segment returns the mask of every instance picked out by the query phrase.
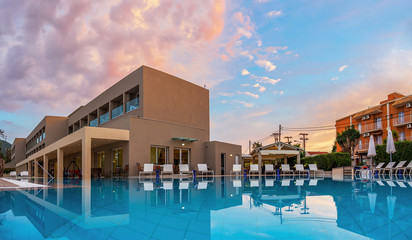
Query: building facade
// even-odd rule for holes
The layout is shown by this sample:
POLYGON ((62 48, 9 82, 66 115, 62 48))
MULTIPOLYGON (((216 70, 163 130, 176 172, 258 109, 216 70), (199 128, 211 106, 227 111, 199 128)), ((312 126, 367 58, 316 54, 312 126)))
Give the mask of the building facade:
MULTIPOLYGON (((144 163, 154 163, 155 165, 174 164, 176 172, 179 163, 188 163, 192 169, 197 169, 197 163, 208 163, 213 170, 218 171, 215 157, 207 159, 206 156, 214 156, 225 153, 229 156, 241 156, 241 146, 216 142, 218 148, 206 148, 210 143, 209 110, 209 90, 171 75, 146 66, 142 66, 128 75, 85 105, 78 108, 67 117, 46 116, 26 138, 23 151, 26 158, 16 163, 17 172, 28 171, 30 176, 43 176, 47 178, 47 171, 53 176, 59 178, 68 175, 80 175, 85 178, 90 178, 93 171, 99 170, 107 177, 117 174, 127 174, 135 177, 144 163), (218 149, 219 153, 211 152, 218 149)), ((235 162, 235 158, 227 157, 225 165, 229 166, 235 162)), ((229 167, 222 172, 229 173, 229 167)))
MULTIPOLYGON (((371 135, 374 137, 375 145, 380 145, 384 143, 389 129, 394 130, 398 133, 399 137, 395 141, 412 141, 412 95, 406 96, 396 92, 388 95, 387 99, 383 100, 379 104, 337 120, 335 125, 337 134, 343 131, 348 127, 353 125, 360 133, 361 135, 360 139, 355 151, 359 156, 366 155, 369 147, 369 140, 371 135)), ((338 144, 337 151, 343 151, 338 144)))

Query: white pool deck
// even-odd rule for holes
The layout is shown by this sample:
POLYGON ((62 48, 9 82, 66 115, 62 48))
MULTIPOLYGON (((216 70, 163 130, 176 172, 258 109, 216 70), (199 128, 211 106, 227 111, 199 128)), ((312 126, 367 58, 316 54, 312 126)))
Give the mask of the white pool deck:
POLYGON ((44 185, 27 182, 23 180, 15 180, 4 178, 0 178, 0 180, 3 180, 12 184, 16 186, 1 186, 0 189, 8 189, 25 188, 38 188, 49 187, 46 185, 44 185))

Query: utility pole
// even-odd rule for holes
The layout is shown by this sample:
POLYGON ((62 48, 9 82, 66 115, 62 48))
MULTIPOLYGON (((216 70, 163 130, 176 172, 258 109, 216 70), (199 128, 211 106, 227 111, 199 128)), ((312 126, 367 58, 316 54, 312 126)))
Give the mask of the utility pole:
POLYGON ((275 143, 280 141, 279 138, 280 140, 279 135, 279 133, 274 133, 272 134, 274 138, 274 141, 275 143))
POLYGON ((299 139, 303 141, 303 145, 305 154, 306 156, 306 141, 310 139, 307 138, 308 134, 309 133, 299 133, 299 135, 303 136, 299 139))
POLYGON ((289 139, 292 139, 292 136, 284 136, 286 137, 283 137, 287 139, 287 143, 290 144, 293 142, 289 139))
POLYGON ((279 124, 279 141, 281 141, 281 124, 279 124))

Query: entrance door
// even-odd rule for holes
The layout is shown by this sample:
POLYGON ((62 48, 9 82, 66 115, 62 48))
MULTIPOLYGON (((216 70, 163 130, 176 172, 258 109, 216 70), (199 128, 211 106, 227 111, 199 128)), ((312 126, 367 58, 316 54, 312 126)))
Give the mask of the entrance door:
POLYGON ((105 157, 105 153, 103 150, 102 152, 98 152, 97 155, 97 167, 102 169, 102 173, 104 174, 104 167, 105 157))
POLYGON ((221 175, 224 175, 225 173, 225 161, 226 155, 225 153, 221 153, 221 175))
POLYGON ((181 164, 190 164, 190 149, 174 148, 173 163, 174 167, 173 165, 174 171, 176 173, 178 173, 178 165, 181 164))
POLYGON ((123 168, 123 149, 121 148, 117 148, 119 149, 113 149, 112 154, 112 163, 113 161, 112 169, 113 173, 116 173, 116 169, 118 169, 118 170, 123 168))

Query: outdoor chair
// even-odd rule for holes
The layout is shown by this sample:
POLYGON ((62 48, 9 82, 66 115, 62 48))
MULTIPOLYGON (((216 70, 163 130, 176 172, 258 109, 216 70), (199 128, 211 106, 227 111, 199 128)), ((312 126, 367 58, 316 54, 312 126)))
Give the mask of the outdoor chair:
POLYGON ((198 164, 198 173, 203 175, 205 174, 212 173, 210 174, 214 175, 214 171, 213 170, 209 170, 207 166, 207 164, 198 164))
POLYGON ((266 178, 265 181, 265 187, 273 187, 274 185, 274 183, 275 179, 271 178, 266 178))
POLYGON ((250 186, 253 187, 259 187, 259 179, 250 179, 250 186))
POLYGON ((163 166, 163 170, 161 171, 161 175, 163 178, 163 174, 171 174, 172 177, 173 175, 173 165, 171 164, 164 164, 163 166))
POLYGON ((16 171, 11 171, 9 176, 12 178, 15 177, 17 177, 16 171))
POLYGON ((144 164, 144 166, 143 171, 139 172, 139 178, 141 174, 148 174, 152 175, 154 171, 153 168, 154 170, 154 164, 144 164))
POLYGON ((240 179, 236 179, 234 180, 233 181, 233 187, 238 188, 242 187, 242 181, 240 179))
MULTIPOLYGON (((382 168, 385 163, 383 162, 379 163, 376 167, 372 167, 372 174, 374 174, 377 170, 379 174, 379 172, 382 168)), ((356 172, 355 173, 356 175, 356 172)))
POLYGON ((399 168, 398 171, 401 170, 402 170, 402 173, 404 177, 409 169, 409 175, 411 175, 412 167, 412 161, 410 161, 408 165, 404 167, 399 168))
POLYGON ((275 174, 276 170, 275 172, 273 164, 265 164, 265 175, 267 175, 269 173, 275 174))
MULTIPOLYGON (((405 165, 407 161, 402 161, 400 162, 399 162, 397 166, 395 168, 395 175, 396 175, 398 174, 400 170, 401 170, 405 171, 404 170, 407 166, 405 168, 405 165)), ((409 165, 412 163, 407 164, 409 165)))
POLYGON ((153 191, 154 189, 154 187, 153 182, 145 182, 143 183, 144 191, 153 191))
POLYGON ((179 184, 179 190, 187 190, 189 187, 189 182, 185 181, 180 181, 179 184))
POLYGON ((316 172, 321 172, 323 177, 324 175, 324 171, 320 169, 318 169, 316 164, 309 164, 309 168, 310 172, 313 172, 314 176, 316 176, 316 172))
POLYGON ((308 169, 304 169, 304 168, 303 164, 296 164, 295 167, 296 171, 295 169, 295 173, 296 175, 300 175, 303 174, 301 173, 306 174, 304 173, 309 174, 309 170, 308 169))
POLYGON ((197 189, 200 190, 198 189, 205 190, 206 190, 208 185, 208 181, 202 181, 198 182, 198 184, 197 189))
POLYGON ((295 186, 303 186, 304 184, 304 180, 302 179, 296 179, 295 186))
POLYGON ((284 175, 288 174, 292 174, 293 177, 294 175, 294 171, 290 169, 290 168, 289 164, 281 164, 281 174, 284 175))
POLYGON ((257 164, 250 164, 250 167, 249 174, 255 173, 259 175, 260 173, 259 169, 259 165, 257 164))
POLYGON ((292 180, 288 179, 284 179, 281 181, 281 185, 282 187, 285 186, 290 186, 290 181, 292 180))
POLYGON ((407 161, 402 161, 404 162, 403 166, 396 166, 395 173, 396 176, 398 174, 401 169, 402 171, 403 176, 405 176, 406 169, 411 169, 412 167, 412 161, 410 161, 408 165, 405 166, 406 162, 407 161))
POLYGON ((179 164, 179 176, 182 175, 188 175, 192 173, 189 169, 189 165, 187 164, 179 164))
POLYGON ((311 179, 309 182, 309 186, 317 186, 318 180, 319 179, 311 179))
POLYGON ((396 163, 397 162, 389 162, 386 166, 386 167, 381 169, 381 173, 385 175, 388 170, 388 173, 392 173, 393 167, 396 163))
POLYGON ((239 174, 241 174, 241 164, 233 164, 233 170, 230 171, 230 175, 232 175, 232 173, 239 174))
POLYGON ((20 177, 28 177, 29 175, 28 171, 24 171, 20 172, 20 177))

